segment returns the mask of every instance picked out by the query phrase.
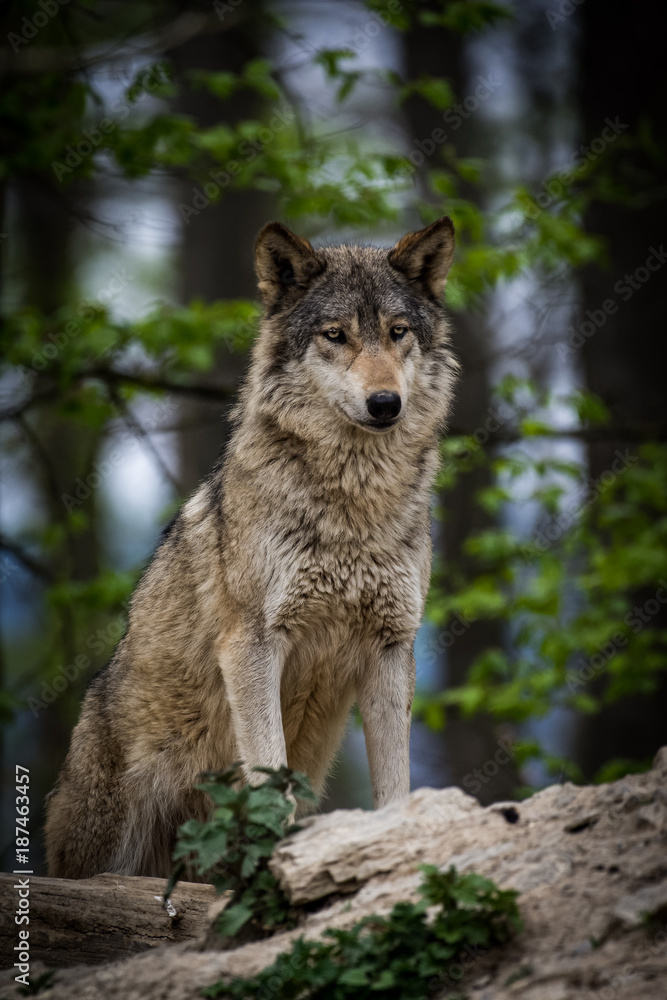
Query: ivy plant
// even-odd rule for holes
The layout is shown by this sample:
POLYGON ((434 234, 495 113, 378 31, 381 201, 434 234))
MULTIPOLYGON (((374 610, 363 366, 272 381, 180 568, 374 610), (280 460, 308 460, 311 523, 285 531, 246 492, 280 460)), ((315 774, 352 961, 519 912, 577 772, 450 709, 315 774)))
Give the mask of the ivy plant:
POLYGON ((275 1000, 368 1000, 380 995, 387 1000, 414 1000, 434 995, 458 981, 453 968, 464 951, 477 955, 505 942, 523 928, 514 890, 500 890, 493 882, 475 873, 461 874, 453 866, 444 872, 433 866, 424 866, 419 901, 396 903, 388 916, 367 916, 348 929, 327 929, 321 942, 299 938, 269 966, 254 977, 220 981, 201 991, 208 998, 226 997, 242 1000, 271 996, 275 1000))
POLYGON ((237 938, 242 931, 244 940, 260 938, 272 932, 279 926, 290 926, 294 919, 289 903, 268 866, 268 861, 277 842, 287 834, 298 829, 292 822, 295 798, 314 804, 315 798, 306 776, 285 766, 278 769, 254 768, 255 772, 267 775, 260 785, 242 784, 241 764, 237 762, 225 771, 205 773, 196 788, 210 796, 212 809, 207 821, 189 820, 180 827, 174 858, 177 863, 165 890, 164 899, 168 898, 180 878, 187 872, 214 885, 218 894, 229 892, 231 898, 217 920, 217 929, 224 938, 237 938))

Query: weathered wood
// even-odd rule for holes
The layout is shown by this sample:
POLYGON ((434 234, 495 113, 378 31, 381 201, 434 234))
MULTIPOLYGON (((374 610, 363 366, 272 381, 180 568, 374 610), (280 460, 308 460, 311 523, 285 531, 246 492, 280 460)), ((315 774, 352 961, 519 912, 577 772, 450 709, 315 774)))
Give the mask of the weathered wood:
MULTIPOLYGON (((41 960, 48 966, 54 968, 78 964, 97 964, 127 957, 165 943, 183 941, 204 932, 208 923, 208 910, 215 897, 214 888, 209 885, 181 882, 173 893, 168 911, 162 903, 165 879, 105 874, 82 880, 30 877, 30 922, 28 926, 31 962, 41 960)), ((18 928, 14 920, 18 896, 14 886, 19 876, 0 873, 0 960, 3 968, 11 967, 14 961, 14 947, 18 942, 18 928)))

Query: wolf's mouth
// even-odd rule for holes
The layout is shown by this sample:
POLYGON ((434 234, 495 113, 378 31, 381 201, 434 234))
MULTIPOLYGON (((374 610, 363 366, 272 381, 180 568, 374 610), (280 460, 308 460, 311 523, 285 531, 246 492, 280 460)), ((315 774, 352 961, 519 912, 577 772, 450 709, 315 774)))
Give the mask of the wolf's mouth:
POLYGON ((371 419, 363 421, 353 419, 340 405, 336 404, 336 408, 339 413, 346 421, 354 426, 365 430, 379 433, 383 433, 389 430, 400 422, 402 415, 386 420, 371 419))
POLYGON ((383 432, 388 430, 400 422, 398 417, 383 421, 375 420, 357 423, 358 425, 368 430, 383 432))

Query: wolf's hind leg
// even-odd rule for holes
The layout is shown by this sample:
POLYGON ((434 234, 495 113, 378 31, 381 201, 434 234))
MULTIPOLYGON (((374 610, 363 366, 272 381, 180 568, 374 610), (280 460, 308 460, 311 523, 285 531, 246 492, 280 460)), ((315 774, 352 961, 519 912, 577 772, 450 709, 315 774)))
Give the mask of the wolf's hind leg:
POLYGON ((90 782, 78 783, 65 774, 61 778, 59 786, 50 796, 47 803, 46 840, 48 873, 50 877, 86 878, 111 869, 112 859, 121 841, 124 816, 123 804, 119 796, 105 786, 105 777, 92 772, 90 782))

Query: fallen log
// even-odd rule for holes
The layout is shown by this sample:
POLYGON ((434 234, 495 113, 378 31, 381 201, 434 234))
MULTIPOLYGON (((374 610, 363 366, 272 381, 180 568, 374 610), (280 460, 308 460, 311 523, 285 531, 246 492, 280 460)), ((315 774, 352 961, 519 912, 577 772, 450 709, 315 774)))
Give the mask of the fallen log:
MULTIPOLYGON (((82 927, 70 931, 75 962, 99 962, 99 949, 87 957, 83 947, 89 933, 98 931, 108 963, 56 969, 49 989, 50 1000, 199 1000, 202 989, 221 979, 253 976, 291 948, 295 938, 321 939, 327 928, 346 930, 370 914, 386 915, 397 902, 416 901, 421 862, 488 876, 503 888, 517 889, 525 931, 501 949, 467 948, 460 961, 444 962, 433 982, 449 992, 462 990, 480 1000, 576 1000, 613 996, 613 1000, 665 1000, 667 977, 667 746, 657 754, 651 771, 594 787, 555 785, 520 803, 498 803, 484 808, 456 789, 414 791, 411 796, 375 812, 341 811, 301 820, 302 829, 279 844, 269 864, 283 891, 302 912, 297 928, 224 951, 205 934, 213 910, 223 905, 210 888, 182 883, 174 893, 174 906, 181 911, 184 897, 204 900, 199 924, 187 940, 184 926, 165 936, 165 947, 151 948, 155 927, 167 923, 159 898, 162 880, 105 877, 89 880, 88 886, 135 885, 145 887, 147 899, 136 907, 148 923, 131 946, 141 952, 116 961, 107 939, 92 917, 103 908, 97 888, 67 907, 67 917, 78 915, 82 927)), ((0 975, 0 998, 22 1000, 12 967, 0 975)), ((38 962, 31 959, 31 983, 37 984, 45 967, 63 965, 62 958, 38 962)), ((14 936, 15 892, 2 910, 14 936)), ((83 892, 87 884, 38 879, 37 885, 51 882, 56 891, 76 885, 83 892)), ((64 928, 57 913, 48 919, 48 927, 64 928)), ((106 921, 110 936, 119 922, 106 921)), ((141 928, 135 912, 132 924, 133 932, 141 928)), ((273 995, 279 998, 282 989, 277 982, 273 995)))
MULTIPOLYGON (((93 965, 125 958, 166 943, 184 941, 204 932, 210 920, 208 911, 216 896, 211 885, 179 882, 166 908, 162 900, 165 879, 102 874, 89 879, 75 880, 31 876, 29 880, 29 946, 31 962, 42 961, 51 969, 79 964, 93 965)), ((18 897, 15 887, 19 876, 0 873, 0 958, 1 968, 11 968, 14 962, 19 929, 14 920, 18 897)))

